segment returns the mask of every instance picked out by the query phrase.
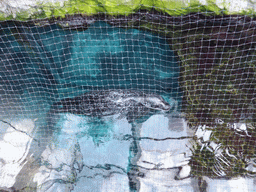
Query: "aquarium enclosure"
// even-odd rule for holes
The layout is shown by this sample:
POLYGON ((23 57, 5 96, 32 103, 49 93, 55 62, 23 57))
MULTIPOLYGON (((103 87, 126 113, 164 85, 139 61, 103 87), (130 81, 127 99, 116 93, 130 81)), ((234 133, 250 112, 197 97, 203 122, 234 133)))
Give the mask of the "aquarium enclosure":
POLYGON ((140 0, 124 1, 100 0, 0 1, 0 191, 29 191, 50 192, 54 191, 97 192, 115 191, 124 192, 173 192, 177 191, 192 192, 208 192, 223 191, 250 192, 256 190, 256 29, 255 4, 251 1, 223 1, 140 0))

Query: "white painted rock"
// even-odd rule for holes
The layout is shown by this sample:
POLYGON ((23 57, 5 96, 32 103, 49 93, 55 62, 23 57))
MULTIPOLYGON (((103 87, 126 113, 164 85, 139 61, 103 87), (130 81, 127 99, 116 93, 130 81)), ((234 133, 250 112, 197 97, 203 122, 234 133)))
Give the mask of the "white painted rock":
POLYGON ((207 185, 207 192, 251 192, 256 190, 254 183, 255 182, 253 178, 244 178, 240 177, 231 179, 212 179, 205 177, 204 180, 206 181, 207 185))
MULTIPOLYGON (((29 119, 16 119, 14 120, 8 119, 0 122, 1 132, 0 149, 0 189, 8 189, 14 186, 17 177, 22 169, 28 162, 27 158, 31 143, 33 139, 30 135, 33 131, 35 127, 35 120, 29 119)), ((19 186, 22 188, 23 186, 19 186)), ((26 178, 23 179, 26 180, 26 178)))
POLYGON ((186 125, 185 120, 181 118, 174 118, 166 116, 162 114, 163 115, 155 115, 151 116, 148 120, 141 125, 141 129, 139 135, 141 139, 137 142, 140 149, 139 160, 135 163, 139 166, 150 169, 161 168, 171 168, 180 167, 188 164, 191 154, 191 152, 189 148, 190 144, 189 142, 191 138, 188 137, 192 135, 192 133, 186 125))
POLYGON ((47 145, 41 156, 41 166, 38 171, 34 176, 33 180, 37 185, 38 189, 36 190, 40 192, 63 191, 70 191, 73 189, 73 185, 76 180, 77 173, 82 170, 83 164, 83 159, 82 155, 79 150, 79 147, 77 141, 76 134, 78 134, 80 130, 76 127, 79 122, 79 116, 68 114, 62 114, 56 126, 60 128, 58 132, 54 134, 52 142, 47 145))
POLYGON ((150 192, 154 191, 159 192, 195 192, 199 191, 195 182, 193 178, 188 178, 180 180, 175 180, 174 177, 178 174, 178 170, 174 169, 164 169, 160 170, 146 170, 142 173, 144 173, 144 177, 138 177, 138 180, 140 184, 140 191, 143 192, 150 192))

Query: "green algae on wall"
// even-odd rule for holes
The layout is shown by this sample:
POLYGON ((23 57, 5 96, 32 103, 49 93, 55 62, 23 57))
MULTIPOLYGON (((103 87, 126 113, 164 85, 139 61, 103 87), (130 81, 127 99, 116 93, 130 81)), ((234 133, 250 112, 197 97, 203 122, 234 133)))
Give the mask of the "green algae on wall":
POLYGON ((225 27, 226 26, 216 26, 212 27, 208 26, 185 30, 182 35, 181 40, 174 44, 175 49, 181 59, 182 73, 181 82, 185 95, 187 104, 186 112, 189 114, 188 119, 192 126, 203 124, 208 125, 217 118, 224 119, 228 122, 237 121, 248 118, 255 123, 255 111, 254 107, 255 103, 256 85, 255 81, 256 75, 256 54, 255 50, 250 48, 255 46, 254 34, 254 30, 241 24, 241 26, 237 25, 225 27))
POLYGON ((82 14, 87 15, 96 15, 99 13, 105 13, 109 15, 127 15, 135 13, 139 10, 143 9, 150 10, 154 9, 173 16, 184 15, 197 12, 213 13, 218 15, 239 14, 245 15, 246 14, 253 14, 256 12, 252 9, 246 8, 239 11, 234 11, 230 5, 231 4, 223 2, 224 3, 219 3, 219 1, 211 0, 202 1, 198 0, 189 0, 185 1, 181 0, 130 0, 126 1, 120 0, 69 0, 57 1, 53 3, 37 0, 34 4, 28 5, 24 8, 24 6, 19 6, 19 2, 17 2, 17 6, 13 7, 8 4, 8 2, 0 1, 0 5, 5 8, 0 9, 0 20, 8 20, 12 19, 19 20, 41 19, 55 17, 59 17, 63 18, 67 15, 82 14))

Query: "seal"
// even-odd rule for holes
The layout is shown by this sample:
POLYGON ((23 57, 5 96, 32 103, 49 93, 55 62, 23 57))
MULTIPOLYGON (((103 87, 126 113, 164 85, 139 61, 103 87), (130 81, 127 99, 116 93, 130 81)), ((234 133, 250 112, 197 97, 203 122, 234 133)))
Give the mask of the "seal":
POLYGON ((118 89, 116 90, 110 90, 92 91, 76 97, 72 98, 67 98, 53 104, 54 111, 63 112, 67 112, 75 114, 79 114, 89 116, 107 116, 116 114, 120 114, 121 117, 126 116, 128 120, 130 120, 139 116, 143 116, 151 111, 161 111, 166 112, 170 110, 171 108, 170 104, 165 101, 160 95, 153 93, 148 93, 140 91, 134 90, 124 90, 118 89))

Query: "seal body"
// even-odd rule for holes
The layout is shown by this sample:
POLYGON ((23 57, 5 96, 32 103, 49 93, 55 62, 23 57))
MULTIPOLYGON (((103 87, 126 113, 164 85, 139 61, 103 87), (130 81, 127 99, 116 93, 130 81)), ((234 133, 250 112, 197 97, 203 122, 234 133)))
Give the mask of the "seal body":
POLYGON ((64 99, 54 104, 54 108, 58 110, 58 112, 67 112, 89 116, 106 116, 110 115, 119 114, 122 116, 126 116, 128 119, 134 116, 141 116, 151 111, 169 111, 171 107, 161 96, 153 93, 146 93, 141 91, 131 90, 103 90, 101 91, 95 91, 89 92, 77 97, 64 99))

